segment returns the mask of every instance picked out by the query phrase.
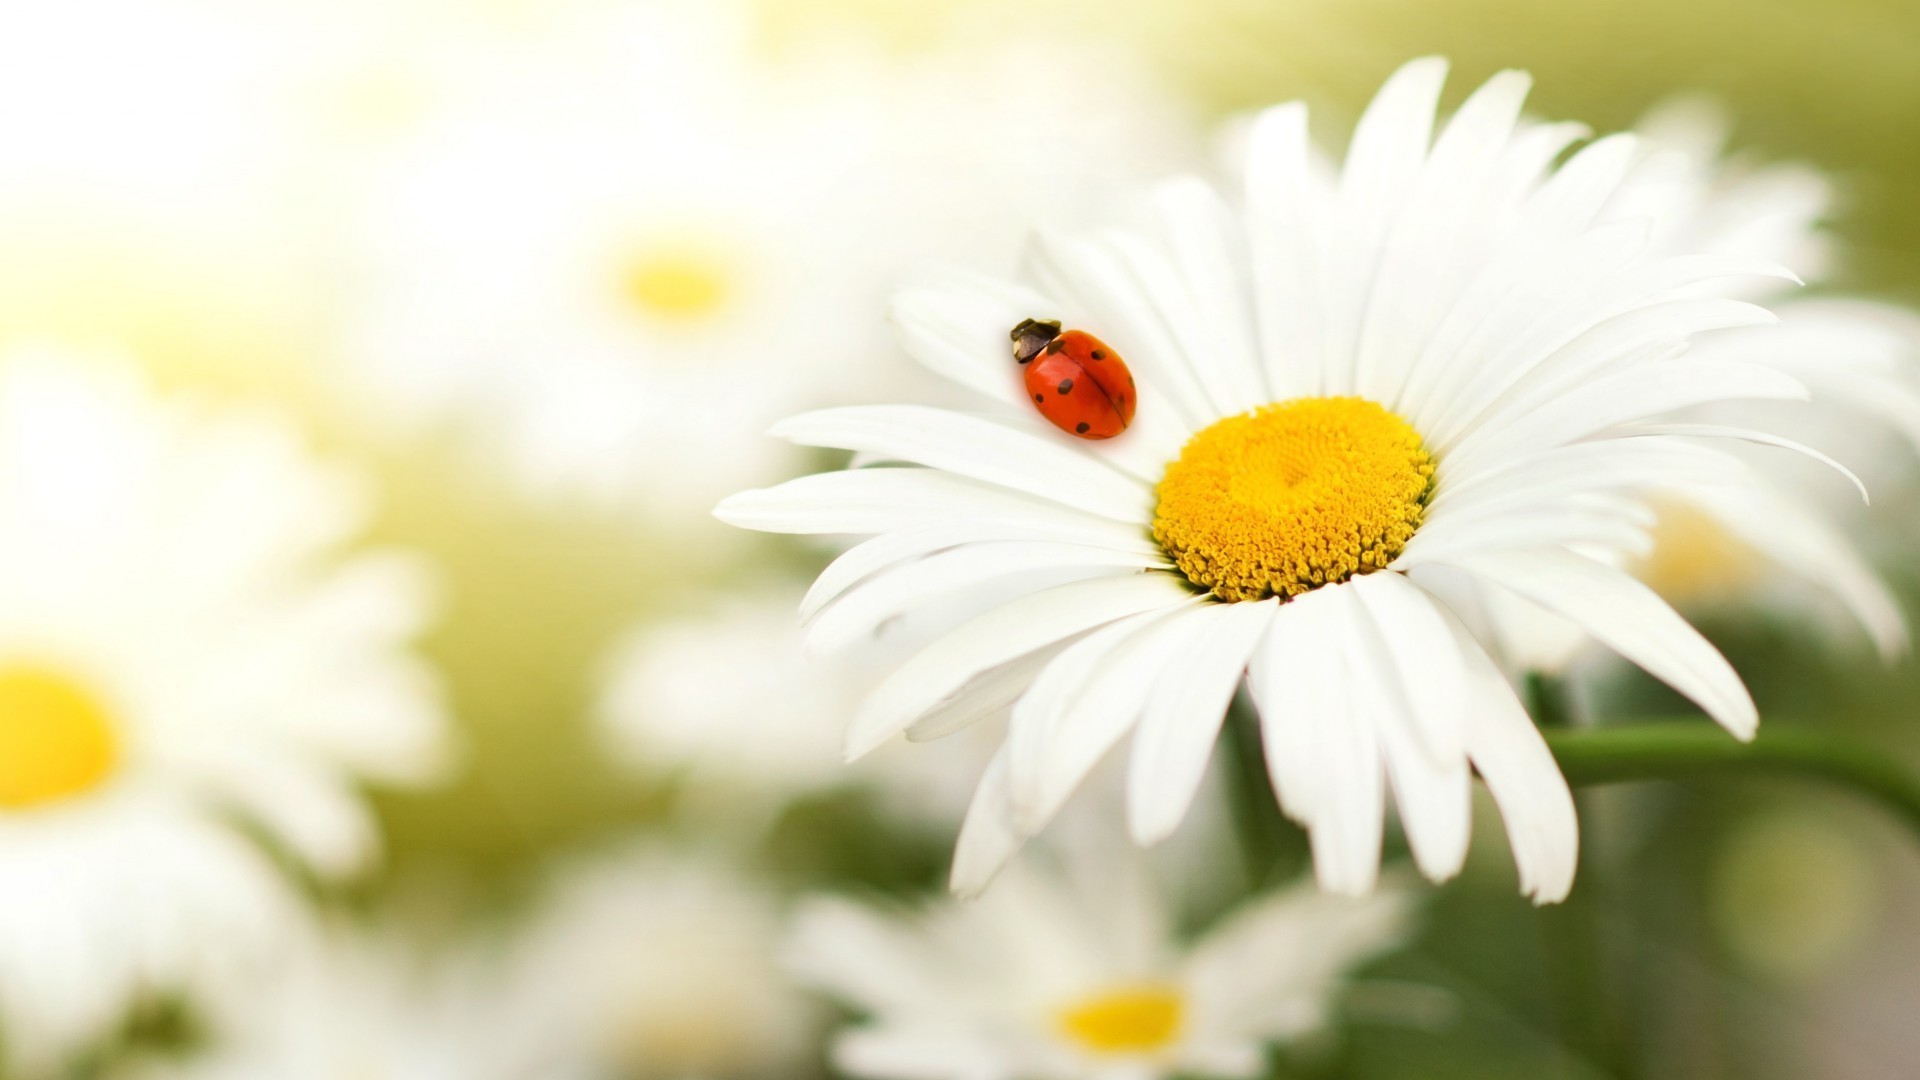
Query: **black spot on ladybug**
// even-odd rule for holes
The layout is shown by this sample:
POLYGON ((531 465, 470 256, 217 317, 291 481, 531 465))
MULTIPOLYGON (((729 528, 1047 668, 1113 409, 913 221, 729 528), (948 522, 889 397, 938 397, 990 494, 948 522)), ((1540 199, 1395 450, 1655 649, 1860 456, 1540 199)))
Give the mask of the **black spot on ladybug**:
POLYGON ((1044 394, 1034 394, 1034 399, 1037 403, 1044 402, 1044 394))
POLYGON ((1045 351, 1049 354, 1059 354, 1064 348, 1064 341, 1058 338, 1054 338, 1053 340, 1049 341, 1045 347, 1045 351))
POLYGON ((1090 352, 1091 360, 1098 361, 1104 360, 1105 356, 1104 351, 1095 349, 1090 352))
POLYGON ((1083 434, 1087 433, 1090 429, 1090 425, 1086 422, 1081 422, 1076 425, 1076 433, 1083 434))
POLYGON ((1057 392, 1062 395, 1069 394, 1073 387, 1073 379, 1063 379, 1059 384, 1057 388, 1057 392))

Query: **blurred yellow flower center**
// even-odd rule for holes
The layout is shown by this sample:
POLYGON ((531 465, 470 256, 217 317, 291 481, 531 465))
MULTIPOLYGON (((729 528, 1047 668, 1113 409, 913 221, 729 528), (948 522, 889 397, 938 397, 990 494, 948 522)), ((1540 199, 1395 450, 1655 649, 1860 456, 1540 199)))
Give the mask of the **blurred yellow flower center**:
POLYGON ((710 316, 726 305, 733 291, 730 269, 724 261, 710 253, 688 248, 672 248, 647 252, 629 262, 624 270, 623 286, 627 301, 640 313, 663 321, 689 322, 710 316))
POLYGON ((1086 1049, 1103 1054, 1145 1053, 1160 1049, 1171 1043, 1178 1034, 1183 1017, 1184 1003, 1177 990, 1169 987, 1148 985, 1122 988, 1093 996, 1063 1009, 1059 1015, 1060 1027, 1068 1037, 1086 1049))
POLYGON ((1216 422, 1191 438, 1159 483, 1153 534, 1187 578, 1228 602, 1287 597, 1385 567, 1402 551, 1422 520, 1436 468, 1419 435, 1404 419, 1361 397, 1303 398, 1266 406, 1216 422))
POLYGON ((0 667, 0 808, 19 810, 81 794, 99 785, 111 773, 118 760, 118 745, 111 719, 98 700, 77 682, 55 671, 34 665, 0 667))
POLYGON ((1678 602, 1740 591, 1764 573, 1763 558, 1750 546, 1731 534, 1717 519, 1688 504, 1665 501, 1658 506, 1652 551, 1637 569, 1638 576, 1662 596, 1678 602))

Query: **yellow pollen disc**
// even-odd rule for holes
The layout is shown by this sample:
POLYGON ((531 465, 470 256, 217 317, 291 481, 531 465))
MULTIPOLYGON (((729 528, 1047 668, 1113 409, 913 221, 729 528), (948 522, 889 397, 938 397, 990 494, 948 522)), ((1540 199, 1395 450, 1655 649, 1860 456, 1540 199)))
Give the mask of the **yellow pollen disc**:
POLYGON ((118 743, 109 715, 97 700, 75 681, 51 669, 25 665, 0 668, 0 809, 25 809, 83 793, 99 785, 112 771, 118 760, 118 743))
POLYGON ((1183 1017, 1184 1003, 1178 992, 1172 988, 1150 985, 1123 988, 1096 995, 1062 1009, 1058 1017, 1061 1028, 1068 1037, 1090 1051, 1105 1054, 1144 1053, 1160 1049, 1171 1043, 1178 1034, 1183 1017))
POLYGON ((725 306, 733 292, 729 268, 722 260, 697 250, 672 249, 649 252, 626 265, 622 283, 626 300, 640 313, 663 321, 688 322, 710 316, 725 306))
POLYGON ((1187 578, 1228 602, 1289 596, 1386 567, 1402 551, 1422 520, 1436 468, 1418 433, 1403 419, 1370 400, 1347 397, 1305 398, 1266 406, 1216 422, 1192 437, 1160 481, 1153 533, 1187 578))
POLYGON ((1749 545, 1732 535, 1718 520, 1689 504, 1664 502, 1656 507, 1657 520, 1653 533, 1654 548, 1637 570, 1638 576, 1666 599, 1683 602, 1736 593, 1750 586, 1765 573, 1766 565, 1762 557, 1749 545))

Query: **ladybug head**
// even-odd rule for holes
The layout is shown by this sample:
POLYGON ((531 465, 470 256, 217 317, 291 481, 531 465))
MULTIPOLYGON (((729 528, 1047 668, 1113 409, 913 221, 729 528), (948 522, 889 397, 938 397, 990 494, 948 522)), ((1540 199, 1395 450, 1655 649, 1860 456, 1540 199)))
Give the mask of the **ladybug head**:
POLYGON ((1023 320, 1013 328, 1010 334, 1014 357, 1019 364, 1027 364, 1040 354, 1046 345, 1062 333, 1062 324, 1056 320, 1037 320, 1029 318, 1023 320))

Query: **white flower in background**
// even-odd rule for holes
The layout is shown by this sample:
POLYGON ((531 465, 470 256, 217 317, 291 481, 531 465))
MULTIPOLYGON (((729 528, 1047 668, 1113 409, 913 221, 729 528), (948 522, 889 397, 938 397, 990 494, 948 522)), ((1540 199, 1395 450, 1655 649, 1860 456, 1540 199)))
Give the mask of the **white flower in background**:
POLYGON ((818 1022, 815 1007, 785 981, 776 964, 785 903, 771 884, 759 882, 718 860, 638 847, 564 869, 523 939, 516 969, 517 1013, 548 1038, 569 1077, 619 1077, 625 1080, 789 1076, 804 1068, 814 1051, 818 1022))
POLYGON ((1129 67, 1047 41, 1044 54, 1016 47, 986 66, 971 58, 898 59, 845 38, 834 56, 778 64, 756 55, 747 9, 734 3, 650 1, 572 11, 512 41, 513 63, 483 51, 452 64, 439 119, 411 133, 392 168, 374 177, 363 233, 367 293, 350 348, 359 369, 400 413, 461 426, 531 490, 572 492, 698 522, 721 494, 797 472, 802 456, 757 437, 778 417, 901 370, 877 363, 893 349, 880 317, 886 289, 910 259, 1001 260, 1029 222, 1073 206, 1087 191, 1060 178, 1139 175, 1173 156, 1186 128, 1125 74, 1129 67))
MULTIPOLYGON (((1857 491, 1820 465, 1762 445, 1735 447, 1754 464, 1761 483, 1716 487, 1678 487, 1657 499, 1653 550, 1630 567, 1665 597, 1686 610, 1774 610, 1793 623, 1815 622, 1843 632, 1850 617, 1889 660, 1905 650, 1908 632, 1898 603, 1871 567, 1869 557, 1896 553, 1872 538, 1898 531, 1874 527, 1857 491)), ((1790 280, 1756 278, 1714 291, 1771 304, 1780 323, 1715 331, 1696 337, 1691 354, 1706 360, 1729 358, 1772 365, 1808 387, 1811 401, 1717 403, 1689 410, 1676 419, 1785 432, 1854 468, 1878 496, 1913 481, 1914 450, 1920 447, 1920 320, 1904 309, 1860 299, 1825 296, 1794 298, 1790 280)), ((1819 173, 1805 166, 1724 156, 1730 123, 1719 107, 1691 97, 1662 105, 1636 126, 1644 151, 1605 214, 1613 220, 1651 222, 1656 249, 1673 254, 1708 253, 1765 259, 1792 268, 1816 288, 1833 261, 1831 239, 1821 226, 1832 202, 1830 186, 1819 173)), ((1577 627, 1517 597, 1484 597, 1509 662, 1519 669, 1560 670, 1588 639, 1577 627)))
POLYGON ((374 820, 355 789, 359 779, 412 782, 430 778, 444 757, 443 719, 432 676, 407 649, 428 608, 419 566, 394 555, 342 556, 339 549, 363 523, 362 497, 348 476, 314 461, 290 431, 264 416, 209 411, 153 398, 130 368, 43 351, 19 351, 0 362, 0 1009, 8 1054, 26 1072, 45 1068, 110 1028, 142 994, 189 990, 273 946, 298 909, 262 857, 231 828, 236 813, 322 876, 358 869, 377 848, 374 820))
MULTIPOLYGON (((798 797, 853 787, 876 795, 890 814, 952 826, 964 814, 978 770, 955 766, 956 746, 894 745, 848 768, 841 753, 841 733, 862 699, 887 671, 883 656, 903 659, 912 636, 893 626, 879 649, 825 659, 805 654, 794 608, 802 601, 796 589, 772 586, 747 589, 746 594, 691 616, 644 623, 628 634, 610 654, 596 714, 597 726, 615 756, 641 773, 679 774, 689 788, 688 821, 706 827, 722 823, 751 831, 769 824, 781 808, 798 797)), ((972 752, 974 766, 984 767, 998 742, 994 724, 971 724, 955 738, 972 752)))
POLYGON ((1675 293, 1723 278, 1782 272, 1745 258, 1651 255, 1644 226, 1599 220, 1635 157, 1631 137, 1604 138, 1553 164, 1580 129, 1517 123, 1529 79, 1512 71, 1493 78, 1434 136, 1444 64, 1422 59, 1396 73, 1365 114, 1337 177, 1317 166, 1299 104, 1261 115, 1249 142, 1244 210, 1235 211, 1201 181, 1177 180, 1158 191, 1156 230, 1040 240, 1029 285, 985 281, 908 291, 894 310, 910 354, 998 405, 991 415, 902 406, 831 409, 783 422, 778 435, 912 467, 852 468, 726 499, 718 515, 742 526, 794 533, 880 533, 833 564, 833 602, 815 618, 841 640, 933 599, 1016 577, 1031 591, 956 628, 903 665, 868 697, 848 730, 848 752, 858 756, 973 693, 1022 689, 1002 756, 987 772, 956 856, 955 885, 978 890, 1020 840, 1041 828, 1100 757, 1132 731, 1128 811, 1135 839, 1150 844, 1174 830, 1201 779, 1225 710, 1245 675, 1261 717, 1268 767, 1283 809, 1310 829, 1321 884, 1355 894, 1374 884, 1389 789, 1421 870, 1437 880, 1457 872, 1467 847, 1470 773, 1479 772, 1505 817, 1525 892, 1542 901, 1565 895, 1576 867, 1577 831, 1569 792, 1544 742, 1479 640, 1437 596, 1480 582, 1552 610, 1688 696, 1738 737, 1752 736, 1757 712, 1737 673, 1689 624, 1608 556, 1645 551, 1652 491, 1750 480, 1741 461, 1696 440, 1747 432, 1689 423, 1680 435, 1654 418, 1702 402, 1805 397, 1794 378, 1741 355, 1701 359, 1684 351, 1693 332, 1772 320, 1764 309, 1713 296, 1675 301, 1675 293), (1139 409, 1131 429, 1106 443, 1073 439, 1039 420, 1008 350, 1008 329, 1031 317, 1057 317, 1110 341, 1138 375, 1139 409))
POLYGON ((1177 931, 1177 917, 1138 858, 1116 857, 1126 844, 1109 842, 1079 850, 1080 859, 1064 868, 1024 858, 1012 865, 992 892, 976 901, 942 903, 921 914, 839 899, 816 899, 800 909, 786 949, 789 966, 802 978, 868 1017, 835 1039, 834 1063, 846 1073, 871 1080, 1143 1080, 1167 1076, 1252 1077, 1267 1075, 1267 1047, 1322 1028, 1351 970, 1398 945, 1406 932, 1411 898, 1396 888, 1362 899, 1339 898, 1300 885, 1248 899, 1189 943, 1177 931))
POLYGON ((302 940, 268 977, 234 987, 207 1011, 203 1050, 175 1057, 139 1058, 109 1074, 116 1080, 525 1080, 545 1075, 531 1054, 547 1052, 538 1035, 510 1010, 496 959, 480 953, 427 956, 383 936, 337 929, 302 940))

